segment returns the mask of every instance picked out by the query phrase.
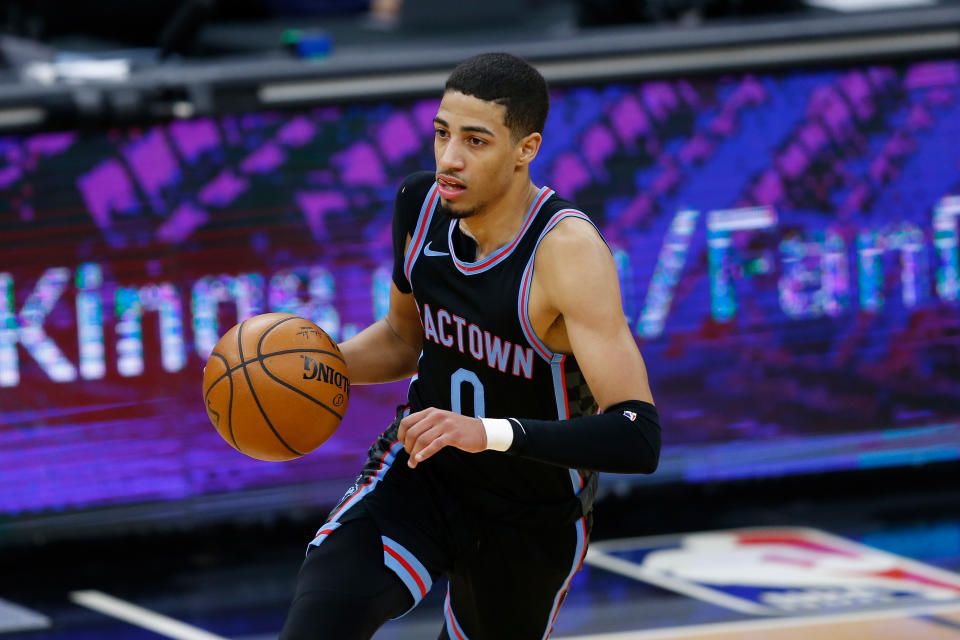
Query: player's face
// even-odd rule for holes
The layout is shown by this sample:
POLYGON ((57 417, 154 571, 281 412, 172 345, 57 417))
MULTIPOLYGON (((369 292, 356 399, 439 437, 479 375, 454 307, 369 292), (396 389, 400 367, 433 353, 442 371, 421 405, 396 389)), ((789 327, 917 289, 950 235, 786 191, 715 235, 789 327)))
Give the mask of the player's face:
POLYGON ((512 140, 511 132, 504 123, 505 106, 453 91, 444 94, 434 122, 435 134, 434 142, 436 166, 436 177, 441 198, 441 211, 451 217, 465 218, 482 211, 485 204, 497 199, 505 193, 516 175, 518 144, 512 140))

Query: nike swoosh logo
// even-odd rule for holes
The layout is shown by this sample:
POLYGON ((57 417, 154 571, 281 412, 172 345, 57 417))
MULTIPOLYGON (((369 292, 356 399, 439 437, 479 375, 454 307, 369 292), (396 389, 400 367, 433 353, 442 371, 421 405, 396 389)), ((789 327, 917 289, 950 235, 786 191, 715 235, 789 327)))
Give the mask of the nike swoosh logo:
POLYGON ((447 256, 450 254, 447 252, 440 252, 429 249, 433 241, 427 243, 423 250, 423 254, 426 256, 447 256))

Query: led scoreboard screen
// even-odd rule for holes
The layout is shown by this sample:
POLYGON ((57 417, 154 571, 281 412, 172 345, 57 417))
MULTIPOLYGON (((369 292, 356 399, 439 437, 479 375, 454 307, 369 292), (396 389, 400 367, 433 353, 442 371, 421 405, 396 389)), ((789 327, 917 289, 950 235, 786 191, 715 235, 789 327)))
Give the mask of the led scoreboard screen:
MULTIPOLYGON (((665 433, 661 469, 650 480, 697 481, 918 463, 960 458, 960 63, 953 59, 910 64, 792 71, 555 88, 542 148, 533 165, 533 179, 578 204, 600 227, 617 261, 626 316, 645 357, 665 433)), ((429 98, 250 113, 97 131, 58 131, 0 137, 0 511, 9 518, 117 505, 270 492, 273 505, 292 505, 306 493, 318 504, 334 502, 359 470, 366 449, 403 400, 406 384, 355 388, 346 419, 333 439, 309 456, 285 464, 254 461, 231 449, 211 427, 201 402, 201 368, 219 336, 240 319, 271 310, 307 316, 342 341, 385 314, 390 286, 392 202, 399 182, 412 171, 433 168, 432 121, 440 96, 429 98)))

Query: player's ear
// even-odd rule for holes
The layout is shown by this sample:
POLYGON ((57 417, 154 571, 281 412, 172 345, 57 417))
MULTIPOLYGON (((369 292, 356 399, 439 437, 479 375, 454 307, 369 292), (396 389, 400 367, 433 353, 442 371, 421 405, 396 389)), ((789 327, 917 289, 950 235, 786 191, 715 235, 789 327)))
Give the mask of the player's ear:
POLYGON ((517 156, 517 163, 518 167, 528 165, 536 156, 539 150, 542 140, 542 135, 538 132, 534 132, 522 137, 516 146, 517 156))

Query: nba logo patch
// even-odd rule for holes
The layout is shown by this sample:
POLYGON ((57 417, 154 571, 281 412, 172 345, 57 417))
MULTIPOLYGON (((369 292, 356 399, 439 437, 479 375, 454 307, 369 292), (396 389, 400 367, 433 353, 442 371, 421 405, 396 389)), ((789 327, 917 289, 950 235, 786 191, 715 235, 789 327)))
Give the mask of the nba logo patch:
POLYGON ((960 603, 960 575, 870 547, 812 528, 750 528, 594 543, 587 557, 588 563, 739 612, 754 615, 794 615, 952 603, 960 603))
POLYGON ((623 415, 629 419, 631 421, 635 421, 637 417, 637 413, 636 413, 632 411, 627 410, 623 411, 623 415))

